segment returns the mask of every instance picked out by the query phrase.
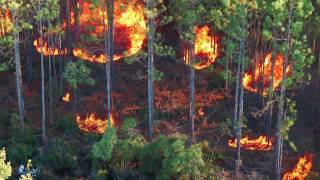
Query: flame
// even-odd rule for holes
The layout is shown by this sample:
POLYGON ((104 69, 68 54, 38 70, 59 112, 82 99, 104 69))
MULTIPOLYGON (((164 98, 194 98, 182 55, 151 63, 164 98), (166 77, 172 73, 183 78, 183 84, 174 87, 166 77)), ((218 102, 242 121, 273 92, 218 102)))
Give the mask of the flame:
POLYGON ((198 111, 199 116, 204 116, 205 114, 202 108, 201 107, 198 111))
POLYGON ((0 37, 4 36, 6 34, 12 30, 13 23, 12 22, 10 14, 10 11, 6 10, 7 11, 4 11, 0 9, 0 37))
POLYGON ((307 176, 310 171, 311 171, 313 162, 314 155, 310 153, 306 153, 301 157, 299 158, 298 162, 295 166, 293 170, 286 172, 283 177, 283 180, 304 180, 307 176))
MULTIPOLYGON (((272 53, 269 53, 266 57, 262 67, 261 63, 258 63, 255 68, 255 77, 253 77, 253 73, 252 70, 245 73, 243 79, 243 86, 248 90, 252 92, 256 93, 260 90, 259 89, 258 87, 253 87, 253 83, 257 84, 261 83, 261 82, 263 78, 263 85, 264 89, 262 93, 265 97, 267 95, 270 85, 270 78, 272 74, 272 53)), ((282 54, 277 54, 275 58, 274 75, 272 87, 273 91, 279 87, 282 80, 283 75, 283 62, 284 58, 282 54)), ((291 65, 286 66, 286 72, 288 76, 291 69, 291 65)))
MULTIPOLYGON (((108 128, 108 120, 104 120, 97 118, 95 113, 92 113, 83 120, 80 117, 80 115, 77 115, 76 120, 77 123, 79 128, 84 131, 87 132, 101 134, 103 134, 106 128, 108 128)), ((110 118, 111 127, 115 125, 115 123, 113 115, 111 113, 111 120, 110 118)))
MULTIPOLYGON (((246 149, 246 150, 261 151, 268 151, 272 149, 273 143, 273 139, 268 138, 267 136, 261 135, 256 139, 252 139, 247 136, 241 139, 240 142, 240 147, 246 149)), ((228 145, 230 146, 228 147, 236 148, 237 140, 236 138, 229 140, 228 145)))
MULTIPOLYGON (((142 48, 147 33, 146 20, 144 13, 144 4, 139 0, 125 1, 127 0, 120 0, 115 2, 115 21, 114 19, 115 27, 115 45, 115 50, 114 61, 118 60, 122 58, 131 56, 139 52, 142 48)), ((96 42, 104 37, 104 25, 108 23, 107 14, 99 7, 93 7, 91 3, 81 0, 78 6, 81 6, 81 14, 79 17, 79 33, 82 35, 88 35, 98 38, 96 42)), ((104 48, 94 47, 86 42, 81 42, 80 39, 81 46, 70 51, 75 56, 81 59, 88 61, 100 63, 105 63, 107 59, 104 50, 104 48)), ((35 41, 35 46, 37 51, 45 55, 56 55, 68 53, 67 49, 63 52, 55 51, 59 48, 54 48, 50 51, 48 48, 47 43, 39 44, 39 39, 35 41)), ((71 19, 70 23, 72 29, 74 29, 75 23, 75 12, 70 12, 71 19)), ((66 31, 66 21, 62 25, 62 29, 66 31)))
MULTIPOLYGON (((201 61, 195 64, 194 63, 194 68, 200 70, 208 67, 215 62, 219 54, 218 49, 219 44, 217 40, 219 38, 216 36, 211 35, 209 26, 202 26, 204 27, 197 26, 195 29, 195 54, 200 60, 201 61)), ((190 64, 189 59, 189 52, 185 50, 184 60, 186 64, 190 64)))
POLYGON ((66 48, 62 50, 58 50, 60 49, 56 47, 49 47, 48 43, 44 41, 43 42, 41 38, 37 38, 39 39, 34 40, 34 45, 36 49, 36 51, 44 55, 44 56, 48 56, 51 55, 49 56, 65 55, 69 52, 68 51, 66 48))
POLYGON ((66 93, 64 97, 63 95, 63 101, 68 102, 70 102, 70 93, 66 93))

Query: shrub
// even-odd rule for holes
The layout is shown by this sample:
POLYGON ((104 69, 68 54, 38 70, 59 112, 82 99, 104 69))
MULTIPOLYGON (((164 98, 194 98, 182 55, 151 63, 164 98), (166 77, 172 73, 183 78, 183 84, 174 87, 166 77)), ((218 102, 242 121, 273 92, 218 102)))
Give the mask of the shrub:
POLYGON ((64 170, 70 170, 76 167, 77 165, 77 153, 73 146, 68 141, 63 138, 53 138, 44 148, 42 152, 41 151, 35 159, 35 161, 38 167, 40 167, 54 170, 56 172, 61 172, 64 170))
POLYGON ((64 131, 64 133, 71 134, 79 132, 79 128, 78 128, 76 123, 74 119, 70 116, 66 116, 62 117, 62 118, 58 120, 58 125, 57 123, 58 128, 64 131))
POLYGON ((98 159, 103 161, 107 161, 111 159, 113 150, 117 143, 118 139, 117 135, 116 134, 116 129, 114 128, 108 128, 107 130, 100 141, 94 144, 92 150, 93 156, 98 159))
POLYGON ((11 176, 12 172, 12 169, 10 165, 10 162, 6 162, 6 153, 4 149, 2 150, 0 150, 0 179, 6 179, 11 176))
POLYGON ((14 164, 18 164, 18 163, 22 164, 32 157, 36 151, 36 142, 35 135, 31 128, 26 125, 25 124, 23 132, 20 131, 19 120, 19 116, 15 114, 12 114, 10 121, 11 122, 10 131, 11 136, 8 142, 9 142, 8 149, 8 157, 14 164))
POLYGON ((141 161, 141 165, 140 170, 150 176, 154 176, 158 179, 184 178, 191 179, 198 179, 201 173, 201 169, 204 165, 204 161, 202 158, 202 149, 200 144, 196 144, 186 148, 186 138, 180 136, 170 137, 160 136, 157 140, 145 146, 141 152, 139 157, 141 161))

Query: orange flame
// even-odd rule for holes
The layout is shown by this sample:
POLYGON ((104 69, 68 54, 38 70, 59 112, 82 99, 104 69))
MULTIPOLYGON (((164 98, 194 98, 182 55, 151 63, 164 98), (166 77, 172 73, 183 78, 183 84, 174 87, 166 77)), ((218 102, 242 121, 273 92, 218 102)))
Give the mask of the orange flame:
POLYGON ((68 102, 70 101, 70 93, 66 93, 64 97, 63 96, 63 101, 68 102))
MULTIPOLYGON (((272 53, 269 53, 266 57, 262 67, 261 63, 258 63, 255 68, 255 77, 253 77, 253 72, 249 71, 244 74, 243 80, 243 84, 244 88, 252 92, 256 93, 260 90, 259 89, 258 87, 253 87, 253 84, 260 84, 263 78, 263 85, 264 89, 262 93, 265 97, 267 95, 270 85, 270 78, 272 74, 272 53)), ((283 55, 279 54, 277 54, 275 58, 274 75, 272 87, 273 91, 279 87, 283 77, 283 63, 284 59, 283 55)), ((286 66, 286 72, 288 76, 291 69, 291 65, 286 66)))
POLYGON ((286 172, 283 177, 283 180, 304 180, 307 176, 311 170, 312 168, 314 155, 310 153, 306 153, 301 157, 299 158, 298 162, 295 166, 293 170, 286 172))
MULTIPOLYGON (((115 51, 114 60, 118 60, 124 57, 128 57, 133 55, 137 53, 142 49, 144 41, 146 37, 147 32, 146 21, 144 14, 144 4, 139 0, 126 1, 126 0, 115 1, 115 36, 120 38, 115 38, 115 51), (121 53, 116 50, 118 46, 126 46, 120 48, 121 53)), ((81 14, 79 17, 79 24, 80 30, 79 30, 82 35, 88 35, 96 37, 98 39, 103 39, 104 31, 104 25, 108 23, 107 14, 99 7, 93 7, 91 3, 85 1, 81 1, 81 14)), ((94 53, 88 48, 76 48, 70 51, 74 54, 73 55, 84 60, 89 61, 100 63, 106 63, 107 58, 104 52, 104 48, 100 48, 95 48, 94 53)), ((48 46, 44 42, 41 48, 39 43, 35 43, 36 50, 40 53, 47 55, 58 55, 62 53, 58 53, 54 54, 50 53, 45 52, 57 52, 55 51, 49 51, 48 46)), ((73 29, 75 25, 75 13, 71 11, 71 25, 73 29)), ((66 22, 63 22, 62 29, 66 30, 66 22)), ((88 45, 84 42, 81 42, 85 45, 88 45)), ((67 52, 65 50, 62 54, 67 52)))
POLYGON ((3 36, 12 30, 12 28, 13 24, 11 18, 10 13, 7 9, 7 11, 2 11, 0 8, 0 37, 3 36))
POLYGON ((47 42, 43 42, 41 38, 34 40, 34 45, 36 49, 36 51, 44 55, 45 56, 50 56, 65 55, 69 52, 68 51, 66 48, 62 50, 58 50, 60 49, 56 47, 49 47, 48 43, 47 42))
MULTIPOLYGON (((267 136, 261 135, 256 139, 252 139, 247 136, 241 139, 240 142, 240 147, 247 150, 260 151, 268 151, 272 149, 273 143, 273 139, 268 138, 267 136)), ((237 143, 237 139, 235 138, 230 140, 229 141, 228 143, 229 147, 236 148, 237 143)))
POLYGON ((204 116, 205 114, 202 108, 201 107, 198 111, 198 115, 200 116, 204 116))
MULTIPOLYGON (((77 115, 76 120, 77 123, 79 128, 83 131, 92 133, 103 134, 106 128, 107 130, 108 126, 108 120, 103 120, 96 117, 95 113, 92 113, 83 120, 81 120, 80 115, 77 115)), ((111 122, 111 127, 115 125, 115 123, 113 115, 111 115, 110 124, 111 122)))
MULTIPOLYGON (((202 26, 204 27, 197 26, 195 29, 195 54, 200 60, 201 61, 195 64, 194 63, 194 68, 200 70, 208 67, 215 62, 219 54, 218 52, 218 48, 219 44, 217 40, 219 38, 216 36, 211 35, 209 26, 202 26)), ((189 52, 185 50, 184 60, 186 64, 190 64, 189 59, 189 52)))

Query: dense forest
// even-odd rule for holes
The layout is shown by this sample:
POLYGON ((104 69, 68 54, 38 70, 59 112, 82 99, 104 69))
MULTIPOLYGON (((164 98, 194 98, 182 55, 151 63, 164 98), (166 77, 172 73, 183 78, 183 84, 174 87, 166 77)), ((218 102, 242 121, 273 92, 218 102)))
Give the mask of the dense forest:
POLYGON ((19 179, 23 180, 40 179, 126 179, 131 180, 166 179, 268 180, 312 180, 320 179, 320 0, 0 0, 0 179, 19 179))

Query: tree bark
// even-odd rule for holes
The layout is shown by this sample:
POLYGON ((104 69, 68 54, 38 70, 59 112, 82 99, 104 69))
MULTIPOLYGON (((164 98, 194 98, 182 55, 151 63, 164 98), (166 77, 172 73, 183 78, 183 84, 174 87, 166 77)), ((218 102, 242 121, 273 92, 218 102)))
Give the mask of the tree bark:
POLYGON ((104 25, 105 37, 105 44, 107 60, 106 64, 106 68, 107 88, 107 109, 108 123, 108 127, 112 126, 111 125, 111 121, 112 103, 112 90, 111 83, 112 85, 111 72, 111 63, 113 62, 114 42, 114 0, 107 0, 107 4, 108 24, 107 31, 106 33, 106 28, 104 25))
POLYGON ((283 120, 284 118, 284 106, 285 96, 286 86, 285 88, 286 82, 286 69, 288 61, 290 50, 291 29, 291 25, 293 9, 293 2, 294 1, 290 0, 288 27, 287 40, 287 47, 284 61, 283 62, 283 73, 282 71, 283 78, 281 82, 280 99, 279 98, 278 110, 279 108, 277 121, 276 136, 276 167, 275 165, 276 171, 276 179, 279 180, 281 179, 281 171, 282 151, 282 132, 281 134, 283 120))
MULTIPOLYGON (((42 139, 44 145, 46 142, 46 118, 45 101, 45 82, 44 65, 44 56, 42 52, 40 53, 41 55, 41 95, 42 113, 41 119, 42 129, 42 139)), ((40 37, 43 41, 43 30, 42 19, 40 17, 39 25, 40 33, 40 37)), ((40 5, 39 8, 40 10, 40 5)), ((41 42, 43 42, 42 40, 41 42)), ((41 45, 42 47, 42 44, 41 45)))
MULTIPOLYGON (((150 15, 152 16, 148 16, 148 29, 149 27, 148 36, 148 132, 150 140, 152 140, 153 128, 154 108, 154 89, 153 85, 154 81, 154 41, 155 28, 155 24, 153 14, 150 15)), ((154 7, 154 1, 152 0, 148 0, 147 3, 147 9, 148 11, 152 11, 154 7)))
POLYGON ((194 49, 194 44, 193 42, 189 44, 189 50, 190 56, 189 54, 190 62, 189 69, 190 75, 189 79, 190 97, 189 112, 191 127, 191 139, 192 143, 195 143, 195 132, 194 128, 195 112, 195 71, 194 67, 195 59, 194 49))
POLYGON ((19 111, 19 119, 21 133, 23 131, 24 127, 24 122, 25 110, 24 105, 23 88, 22 75, 20 59, 20 54, 19 39, 18 22, 17 15, 18 17, 16 10, 13 10, 13 13, 14 29, 13 35, 14 33, 14 41, 15 57, 15 61, 16 79, 16 84, 18 101, 19 111))
POLYGON ((244 38, 241 38, 240 41, 240 45, 239 60, 240 68, 241 70, 239 75, 239 86, 240 90, 239 101, 239 113, 237 117, 238 117, 236 124, 237 124, 236 131, 236 137, 237 141, 236 150, 236 159, 235 166, 237 175, 238 174, 240 174, 241 158, 241 143, 240 145, 242 129, 243 111, 243 102, 244 90, 242 80, 243 82, 244 66, 244 57, 243 59, 244 51, 244 38))

